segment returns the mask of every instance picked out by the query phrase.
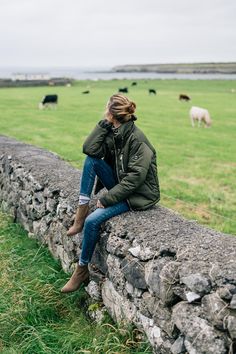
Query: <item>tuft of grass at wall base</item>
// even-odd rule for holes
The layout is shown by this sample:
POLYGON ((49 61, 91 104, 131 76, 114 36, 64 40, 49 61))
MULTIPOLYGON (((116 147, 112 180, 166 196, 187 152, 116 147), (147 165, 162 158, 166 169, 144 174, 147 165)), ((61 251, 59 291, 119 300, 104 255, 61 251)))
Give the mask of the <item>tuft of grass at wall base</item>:
POLYGON ((87 353, 92 354, 121 353, 144 353, 151 354, 152 351, 143 334, 133 327, 122 324, 114 324, 108 313, 102 324, 93 323, 86 314, 87 306, 87 295, 84 289, 66 296, 60 293, 60 289, 68 278, 61 268, 59 262, 53 259, 46 247, 38 245, 36 241, 28 238, 27 234, 18 224, 14 224, 9 216, 0 211, 0 324, 0 353, 5 354, 70 354, 87 353))

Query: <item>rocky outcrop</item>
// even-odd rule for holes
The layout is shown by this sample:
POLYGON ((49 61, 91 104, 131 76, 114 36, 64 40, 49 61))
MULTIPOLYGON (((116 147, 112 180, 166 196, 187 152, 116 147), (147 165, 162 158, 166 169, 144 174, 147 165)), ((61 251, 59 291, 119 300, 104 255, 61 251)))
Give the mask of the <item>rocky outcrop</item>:
MULTIPOLYGON (((201 226, 194 221, 186 220, 172 211, 157 205, 150 210, 141 212, 130 212, 111 219, 102 226, 100 239, 95 251, 90 268, 92 280, 85 290, 97 301, 102 301, 108 311, 116 321, 129 321, 145 331, 155 353, 223 354, 234 353, 236 338, 236 238, 201 226)), ((78 203, 80 172, 54 154, 33 146, 27 145, 1 135, 0 140, 0 199, 4 208, 11 212, 17 222, 20 222, 29 234, 48 246, 54 257, 59 258, 65 271, 70 271, 72 262, 79 257, 82 234, 68 239, 66 232, 78 203)))
POLYGON ((147 72, 166 73, 173 74, 171 73, 182 74, 236 74, 236 63, 195 63, 157 64, 133 64, 116 66, 112 68, 112 71, 117 72, 147 72))

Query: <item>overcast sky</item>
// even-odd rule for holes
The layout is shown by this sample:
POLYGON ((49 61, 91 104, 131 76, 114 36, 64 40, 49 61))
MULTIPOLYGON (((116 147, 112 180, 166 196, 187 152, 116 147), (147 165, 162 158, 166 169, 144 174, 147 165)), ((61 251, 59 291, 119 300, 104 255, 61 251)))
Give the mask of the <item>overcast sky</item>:
POLYGON ((111 67, 115 65, 138 63, 160 63, 226 61, 236 61, 236 0, 111 0, 0 0, 0 66, 38 66, 111 67))

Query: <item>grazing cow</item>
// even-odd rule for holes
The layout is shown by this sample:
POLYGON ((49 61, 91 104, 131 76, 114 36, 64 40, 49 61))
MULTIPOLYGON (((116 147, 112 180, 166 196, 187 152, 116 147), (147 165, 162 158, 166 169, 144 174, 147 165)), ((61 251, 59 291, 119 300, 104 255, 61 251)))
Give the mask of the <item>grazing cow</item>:
POLYGON ((91 92, 88 90, 84 91, 83 90, 82 94, 89 94, 91 92))
POLYGON ((39 104, 39 109, 50 108, 55 108, 57 107, 58 99, 58 95, 54 94, 56 95, 48 95, 44 96, 42 100, 39 104))
POLYGON ((137 84, 137 82, 132 82, 131 86, 136 86, 137 84))
POLYGON ((189 112, 191 122, 193 128, 195 125, 195 121, 198 121, 198 127, 200 127, 202 121, 204 123, 206 128, 211 126, 212 122, 210 115, 208 111, 208 110, 198 107, 192 106, 189 112))
POLYGON ((118 92, 124 93, 128 93, 128 88, 126 87, 122 88, 120 88, 119 87, 118 92))
POLYGON ((179 96, 179 100, 182 101, 190 101, 191 99, 188 95, 184 94, 180 94, 179 96))
POLYGON ((149 95, 152 94, 156 95, 156 90, 154 89, 149 89, 149 95))

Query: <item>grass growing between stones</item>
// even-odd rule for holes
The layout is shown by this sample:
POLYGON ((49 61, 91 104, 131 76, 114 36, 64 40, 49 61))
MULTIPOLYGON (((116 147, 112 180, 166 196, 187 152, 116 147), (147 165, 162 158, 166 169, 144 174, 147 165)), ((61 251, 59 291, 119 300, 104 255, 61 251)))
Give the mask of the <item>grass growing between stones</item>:
POLYGON ((38 245, 35 240, 29 239, 26 232, 19 225, 12 223, 12 219, 0 211, 0 252, 1 256, 0 267, 0 352, 4 354, 53 354, 59 353, 63 354, 84 353, 96 354, 113 353, 152 353, 151 349, 137 330, 129 326, 115 325, 107 314, 103 324, 94 324, 86 315, 86 300, 87 296, 84 290, 66 296, 60 293, 60 289, 68 279, 58 262, 53 259, 46 248, 38 245))
POLYGON ((0 89, 0 129, 1 133, 50 150, 55 152, 78 168, 82 168, 84 157, 82 153, 82 145, 85 139, 98 120, 102 118, 106 102, 111 95, 117 92, 119 87, 129 86, 129 97, 137 103, 137 124, 147 135, 152 143, 158 151, 158 160, 160 181, 162 197, 161 204, 176 210, 189 218, 198 220, 200 223, 224 232, 236 234, 236 222, 235 218, 236 210, 236 146, 235 142, 236 120, 236 85, 236 81, 226 80, 137 80, 138 85, 132 88, 130 80, 113 80, 109 81, 77 81, 73 87, 45 87, 0 89), (208 109, 213 119, 213 126, 209 129, 191 127, 188 112, 192 105, 203 107, 208 109), (37 105, 44 94, 57 93, 59 97, 59 105, 57 110, 38 111, 37 105), (191 96, 191 102, 179 102, 178 97, 180 93, 186 93, 191 96), (157 96, 148 96, 148 88, 153 88, 157 90, 157 96), (91 92, 88 96, 80 93, 88 88, 91 92))

